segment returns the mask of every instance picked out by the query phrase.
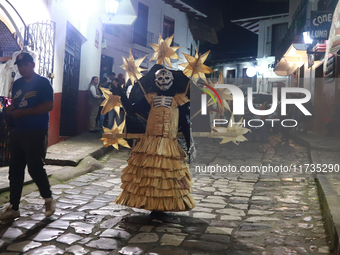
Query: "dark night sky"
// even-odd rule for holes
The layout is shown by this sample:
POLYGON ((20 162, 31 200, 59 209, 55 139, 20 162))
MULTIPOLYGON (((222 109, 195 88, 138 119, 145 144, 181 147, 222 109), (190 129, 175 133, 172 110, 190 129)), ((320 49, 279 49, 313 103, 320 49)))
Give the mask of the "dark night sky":
POLYGON ((255 34, 245 29, 230 22, 230 20, 242 19, 246 18, 284 13, 288 13, 289 9, 289 0, 186 0, 190 5, 190 1, 194 1, 198 8, 203 8, 214 7, 221 10, 224 20, 224 28, 218 32, 219 45, 215 45, 208 43, 201 44, 200 51, 204 52, 211 49, 210 59, 229 59, 241 57, 256 56, 257 54, 257 44, 258 36, 255 34))

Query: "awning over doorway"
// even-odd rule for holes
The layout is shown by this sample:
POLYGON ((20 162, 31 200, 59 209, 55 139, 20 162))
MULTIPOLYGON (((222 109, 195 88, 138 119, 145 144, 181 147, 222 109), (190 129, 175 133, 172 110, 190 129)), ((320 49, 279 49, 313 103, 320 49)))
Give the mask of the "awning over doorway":
POLYGON ((303 65, 306 61, 307 54, 306 53, 306 49, 304 44, 291 44, 291 45, 280 61, 277 65, 274 70, 275 74, 279 76, 288 76, 292 74, 295 70, 303 65))
POLYGON ((338 51, 340 48, 340 1, 338 1, 338 2, 333 15, 331 28, 330 31, 327 46, 325 56, 324 67, 324 71, 326 71, 327 67, 328 57, 329 59, 329 54, 338 51))

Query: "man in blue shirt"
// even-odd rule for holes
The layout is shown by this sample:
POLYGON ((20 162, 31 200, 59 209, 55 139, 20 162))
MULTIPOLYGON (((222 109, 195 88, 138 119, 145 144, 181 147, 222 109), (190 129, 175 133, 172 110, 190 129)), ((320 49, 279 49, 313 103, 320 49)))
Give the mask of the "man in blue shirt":
POLYGON ((22 77, 13 83, 12 94, 12 105, 6 109, 6 113, 14 119, 14 127, 10 135, 10 165, 9 170, 10 192, 10 204, 0 215, 0 220, 10 218, 20 217, 19 205, 24 182, 25 170, 26 164, 30 175, 38 187, 40 194, 45 200, 45 216, 50 217, 55 211, 55 200, 53 200, 49 182, 44 166, 44 161, 47 148, 47 138, 49 117, 49 113, 53 108, 53 90, 49 80, 35 73, 34 70, 35 64, 32 57, 29 53, 20 53, 17 57, 15 62, 22 77))

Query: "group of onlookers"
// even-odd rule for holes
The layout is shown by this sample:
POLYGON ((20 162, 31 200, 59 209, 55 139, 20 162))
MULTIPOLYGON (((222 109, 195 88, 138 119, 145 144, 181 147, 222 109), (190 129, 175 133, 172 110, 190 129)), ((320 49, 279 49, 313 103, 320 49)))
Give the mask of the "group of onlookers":
POLYGON ((105 72, 99 81, 97 76, 92 77, 91 81, 89 85, 89 93, 90 115, 90 119, 89 132, 93 133, 97 133, 102 131, 104 126, 110 129, 113 127, 115 119, 117 124, 117 125, 121 124, 124 120, 125 113, 123 108, 120 108, 120 112, 119 116, 113 109, 106 114, 102 115, 101 112, 102 108, 101 104, 105 98, 100 88, 105 88, 110 90, 113 95, 118 95, 118 85, 122 88, 125 93, 129 90, 125 85, 124 76, 120 73, 117 78, 114 72, 108 74, 105 72))

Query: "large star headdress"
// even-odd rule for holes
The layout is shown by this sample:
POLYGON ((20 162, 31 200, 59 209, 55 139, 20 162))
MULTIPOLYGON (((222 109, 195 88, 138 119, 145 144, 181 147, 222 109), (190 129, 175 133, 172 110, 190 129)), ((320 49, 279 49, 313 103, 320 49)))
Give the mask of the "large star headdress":
POLYGON ((139 72, 143 71, 147 71, 148 70, 139 67, 147 55, 143 57, 136 60, 135 61, 131 51, 130 49, 130 53, 129 58, 125 57, 122 57, 123 61, 123 65, 121 66, 120 67, 124 69, 126 71, 125 76, 125 81, 127 84, 129 77, 133 86, 134 84, 135 79, 138 79, 142 77, 141 73, 139 72))
POLYGON ((196 54, 194 58, 193 56, 183 53, 182 53, 185 57, 188 63, 184 63, 180 64, 182 66, 186 68, 182 71, 187 77, 191 76, 194 80, 196 83, 200 76, 200 78, 207 82, 205 75, 209 73, 214 72, 212 69, 205 65, 204 64, 204 63, 207 58, 210 51, 209 51, 202 55, 199 55, 196 48, 196 54))
MULTIPOLYGON (((131 148, 130 147, 126 141, 122 138, 102 138, 99 140, 103 141, 103 145, 106 147, 107 147, 111 145, 116 149, 119 150, 119 145, 129 148, 131 148)), ((125 120, 118 126, 115 119, 114 124, 114 125, 111 130, 108 128, 103 127, 104 133, 107 134, 122 134, 125 124, 125 120)))
POLYGON ((105 98, 105 99, 101 104, 101 106, 103 106, 101 113, 103 115, 112 110, 113 108, 115 111, 118 115, 119 116, 121 104, 120 101, 120 97, 116 95, 112 95, 112 93, 109 89, 101 87, 100 86, 101 91, 102 91, 105 98))
POLYGON ((150 45, 153 49, 155 51, 152 56, 150 60, 150 61, 156 59, 157 59, 157 64, 162 64, 163 66, 165 62, 170 66, 168 67, 172 68, 171 64, 170 59, 180 59, 180 57, 176 54, 176 50, 177 50, 182 47, 170 47, 172 41, 174 37, 174 35, 173 35, 169 37, 164 40, 163 39, 160 34, 158 41, 158 44, 150 43, 150 45))

